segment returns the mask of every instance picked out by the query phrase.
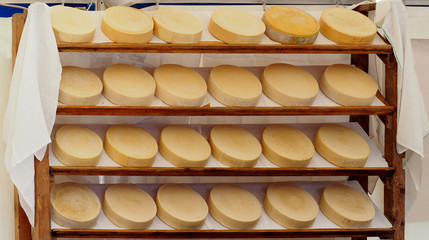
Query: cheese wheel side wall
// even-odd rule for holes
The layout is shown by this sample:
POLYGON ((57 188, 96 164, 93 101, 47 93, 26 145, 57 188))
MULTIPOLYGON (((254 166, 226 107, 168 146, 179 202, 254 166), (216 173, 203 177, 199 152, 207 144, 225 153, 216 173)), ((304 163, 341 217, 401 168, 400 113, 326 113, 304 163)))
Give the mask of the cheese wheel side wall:
POLYGON ((264 14, 264 16, 262 19, 266 26, 266 30, 265 33, 268 37, 274 41, 287 44, 313 44, 316 40, 319 32, 309 36, 296 36, 289 34, 285 33, 269 26, 266 19, 264 14))
POLYGON ((225 165, 232 167, 251 167, 255 166, 259 158, 259 156, 255 159, 250 160, 246 161, 237 161, 234 157, 224 153, 218 148, 211 138, 210 136, 209 139, 209 143, 211 147, 212 151, 212 155, 216 160, 225 165))
POLYGON ((101 22, 101 29, 104 34, 111 40, 115 42, 122 43, 141 43, 139 44, 148 43, 152 38, 153 32, 153 28, 143 34, 132 34, 121 32, 109 26, 108 25, 103 19, 101 22))
POLYGON ((101 152, 96 156, 92 158, 88 158, 79 160, 74 157, 66 152, 60 147, 55 138, 53 142, 52 143, 52 147, 54 155, 55 155, 60 162, 67 166, 96 166, 99 162, 101 158, 101 152))
POLYGON ((169 89, 162 89, 158 84, 155 90, 155 95, 161 100, 165 103, 171 106, 188 107, 196 107, 201 106, 205 98, 205 95, 199 98, 190 99, 186 99, 184 98, 178 99, 178 97, 172 94, 167 90, 169 89))
POLYGON ((123 166, 131 166, 150 167, 154 163, 156 156, 156 155, 150 158, 146 159, 139 159, 131 157, 121 153, 121 152, 116 150, 110 142, 108 138, 105 138, 104 144, 104 148, 106 152, 112 160, 123 166))
POLYGON ((321 18, 320 23, 320 31, 325 37, 334 42, 338 44, 359 45, 372 44, 373 41, 376 35, 376 33, 363 37, 354 37, 340 32, 331 27, 321 18))
POLYGON ((298 161, 287 158, 282 156, 276 152, 271 148, 269 146, 264 139, 263 137, 261 141, 262 148, 262 152, 267 159, 278 166, 283 167, 307 167, 309 164, 312 158, 311 158, 304 160, 298 161))
POLYGON ((101 95, 101 91, 95 95, 83 98, 77 98, 71 95, 60 89, 59 92, 59 97, 58 97, 60 102, 65 104, 67 105, 86 106, 94 106, 100 101, 101 95))
POLYGON ((159 144, 158 145, 160 154, 167 160, 176 166, 181 167, 203 167, 207 164, 208 160, 208 158, 203 161, 188 161, 182 157, 178 155, 174 154, 174 152, 169 149, 168 150, 167 144, 165 144, 161 133, 159 140, 159 144))
POLYGON ((256 36, 240 36, 223 28, 219 26, 211 19, 210 20, 208 28, 208 29, 211 34, 218 39, 226 43, 231 44, 259 44, 262 40, 264 35, 263 33, 256 36))
POLYGON ((154 27, 153 34, 162 40, 168 43, 183 44, 196 44, 200 42, 202 34, 202 30, 197 34, 188 34, 180 33, 180 34, 172 32, 167 29, 160 24, 155 21, 154 22, 154 27))

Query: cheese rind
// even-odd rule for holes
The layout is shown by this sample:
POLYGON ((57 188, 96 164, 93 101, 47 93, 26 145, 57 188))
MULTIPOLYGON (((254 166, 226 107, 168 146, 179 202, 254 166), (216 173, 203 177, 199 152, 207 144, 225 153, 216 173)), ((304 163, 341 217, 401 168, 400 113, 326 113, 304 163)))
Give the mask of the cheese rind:
POLYGON ((57 42, 92 42, 95 34, 96 25, 94 19, 86 12, 75 8, 58 5, 51 8, 51 21, 53 29, 57 42))

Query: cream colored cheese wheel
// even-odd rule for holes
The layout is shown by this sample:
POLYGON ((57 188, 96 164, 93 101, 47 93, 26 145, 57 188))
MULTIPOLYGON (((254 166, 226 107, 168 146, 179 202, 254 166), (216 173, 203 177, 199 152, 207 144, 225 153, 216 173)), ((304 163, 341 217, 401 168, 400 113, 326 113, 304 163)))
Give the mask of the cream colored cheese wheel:
POLYGON ((180 65, 170 64, 165 64, 156 68, 154 72, 154 78, 156 82, 156 88, 155 95, 165 103, 172 106, 201 106, 205 98, 207 91, 207 85, 204 79, 195 71, 189 68, 180 65))
POLYGON ((308 72, 298 67, 287 64, 280 63, 276 64, 271 64, 265 68, 262 77, 262 84, 264 93, 276 102, 284 106, 310 106, 314 101, 319 90, 319 86, 317 80, 308 72))
POLYGON ((218 101, 227 106, 247 107, 256 106, 262 93, 262 85, 258 78, 252 73, 246 69, 230 65, 221 65, 213 68, 210 72, 208 83, 208 89, 211 95, 218 101))
POLYGON ((91 189, 84 185, 72 182, 68 182, 52 186, 50 193, 51 218, 59 225, 67 228, 80 229, 87 229, 95 226, 101 209, 101 203, 97 196, 91 189))
POLYGON ((263 132, 261 141, 262 145, 262 152, 266 158, 275 164, 282 167, 306 167, 310 162, 315 152, 315 150, 311 140, 303 133, 295 128, 285 125, 270 125, 263 132))
POLYGON ((328 8, 322 12, 320 20, 320 32, 326 37, 330 40, 339 44, 348 44, 352 45, 367 44, 371 44, 373 41, 377 32, 377 28, 373 21, 364 15, 356 11, 344 8, 328 8))
POLYGON ((262 214, 262 209, 261 205, 255 196, 247 190, 234 184, 221 184, 211 189, 208 202, 209 210, 212 217, 222 225, 230 229, 249 229, 255 227, 259 220, 262 214))
POLYGON ((116 162, 123 166, 142 166, 147 167, 152 165, 158 152, 158 148, 156 140, 148 133, 144 130, 136 126, 128 125, 116 125, 109 128, 106 133, 104 144, 104 148, 107 154, 116 162))
POLYGON ((345 228, 368 228, 375 215, 375 209, 371 201, 367 195, 356 189, 342 184, 334 184, 326 187, 324 190, 320 200, 320 208, 326 217, 339 226, 345 228))
POLYGON ((110 186, 105 190, 103 204, 103 209, 104 213, 110 221, 119 227, 130 229, 145 229, 150 227, 156 215, 157 209, 155 202, 149 194, 143 190, 131 184, 116 184, 110 186))
POLYGON ((341 64, 335 64, 327 67, 320 80, 320 88, 327 97, 339 104, 346 106, 366 106, 371 105, 378 89, 376 82, 365 72, 353 66, 341 64))
POLYGON ((96 25, 94 19, 86 12, 75 8, 58 5, 51 8, 51 21, 53 29, 57 42, 92 42, 95 34, 96 25))
POLYGON ((166 160, 179 167, 202 167, 206 165, 211 154, 211 149, 209 144, 205 138, 199 133, 193 129, 185 126, 179 126, 167 126, 162 131, 159 138, 159 151, 166 160))
POLYGON ((182 184, 165 184, 159 188, 156 198, 156 201, 158 209, 157 215, 163 222, 176 229, 198 229, 202 227, 208 214, 208 208, 207 204, 200 194, 194 190, 182 184))
POLYGON ((269 185, 266 193, 263 204, 265 210, 272 219, 281 225, 289 229, 311 228, 319 212, 319 206, 311 194, 304 189, 294 184, 288 183, 273 183, 269 185))
POLYGON ((71 66, 64 66, 62 69, 61 79, 59 91, 59 102, 69 105, 86 106, 92 106, 97 104, 100 100, 101 94, 103 87, 101 80, 92 72, 88 70, 79 67, 71 66))
POLYGON ((164 41, 169 43, 186 44, 193 44, 197 43, 201 40, 203 25, 200 19, 193 15, 183 10, 175 8, 160 8, 153 13, 154 29, 154 35, 164 41))
POLYGON ((115 64, 106 68, 103 74, 103 95, 111 102, 117 105, 130 106, 148 106, 152 103, 155 92, 156 84, 154 78, 148 73, 142 69, 128 64, 115 64))
POLYGON ((320 155, 330 162, 341 167, 363 167, 370 153, 370 149, 368 144, 362 136, 350 128, 335 124, 328 124, 319 128, 313 141, 315 148, 320 155))
POLYGON ((210 20, 208 28, 211 34, 218 39, 224 42, 231 44, 257 44, 261 42, 264 35, 265 30, 265 26, 261 19, 254 15, 250 13, 240 9, 234 8, 219 8, 213 12, 210 20))
POLYGON ((62 163, 67 166, 95 166, 100 162, 101 155, 103 148, 103 143, 100 137, 92 130, 82 126, 76 125, 66 125, 57 130, 55 137, 52 144, 53 152, 57 158, 62 163))
POLYGON ((265 11, 262 19, 266 26, 266 35, 275 41, 288 44, 313 44, 317 37, 320 27, 316 19, 311 15, 297 8, 286 6, 272 6, 265 11))
POLYGON ((253 167, 257 162, 263 149, 255 136, 243 128, 231 125, 218 125, 211 129, 209 140, 212 150, 213 157, 222 164, 232 167, 253 167))
POLYGON ((106 36, 111 40, 115 42, 122 43, 147 43, 152 39, 153 31, 154 24, 152 18, 146 13, 140 10, 131 7, 121 6, 114 6, 106 9, 103 14, 102 19, 101 25, 101 29, 106 36))

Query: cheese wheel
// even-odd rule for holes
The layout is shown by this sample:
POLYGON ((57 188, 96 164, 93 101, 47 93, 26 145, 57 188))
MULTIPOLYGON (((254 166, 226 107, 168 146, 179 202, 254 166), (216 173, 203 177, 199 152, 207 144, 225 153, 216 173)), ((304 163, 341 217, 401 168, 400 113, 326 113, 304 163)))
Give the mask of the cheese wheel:
POLYGON ((252 73, 246 69, 230 65, 221 65, 213 68, 210 72, 208 83, 208 89, 211 95, 224 105, 228 106, 247 107, 256 106, 262 93, 262 86, 258 78, 252 73))
POLYGON ((253 167, 257 162, 261 154, 262 148, 255 136, 246 130, 240 127, 229 125, 220 125, 213 127, 210 133, 209 142, 211 146, 213 157, 222 164, 232 167, 253 167))
POLYGON ((277 63, 279 64, 271 64, 265 68, 262 77, 262 86, 265 94, 276 102, 284 106, 310 106, 314 101, 319 90, 318 82, 310 73, 298 67, 287 64, 277 63))
POLYGON ((155 91, 156 85, 154 78, 148 73, 142 69, 128 64, 115 64, 106 68, 103 74, 103 95, 111 102, 117 105, 134 106, 148 106, 152 103, 155 91))
POLYGON ((165 184, 158 189, 156 200, 158 210, 157 215, 163 222, 176 229, 198 229, 202 227, 208 214, 208 208, 207 204, 200 194, 194 190, 182 184, 165 184))
POLYGON ((163 129, 160 135, 159 140, 159 151, 163 156, 167 160, 173 164, 179 167, 202 167, 206 165, 211 154, 211 149, 209 144, 205 138, 199 133, 193 129, 188 127, 182 126, 168 126, 163 129))
POLYGON ((87 12, 77 9, 78 8, 66 7, 61 5, 57 5, 52 7, 51 16, 51 21, 55 37, 57 42, 91 42, 94 38, 96 26, 94 19, 87 12))
POLYGON ((195 71, 189 68, 180 65, 170 64, 165 64, 156 68, 154 72, 154 78, 156 82, 156 88, 155 95, 165 103, 172 106, 201 106, 205 98, 207 91, 207 85, 204 79, 195 71))
POLYGON ((320 27, 317 21, 313 16, 298 8, 287 6, 272 6, 265 11, 262 19, 266 26, 266 35, 275 41, 288 44, 313 44, 317 37, 320 27))
POLYGON ((336 124, 328 124, 319 128, 313 141, 315 148, 320 155, 330 162, 341 167, 363 167, 370 153, 369 145, 363 137, 352 129, 336 124))
POLYGON ((267 127, 263 132, 261 141, 262 145, 262 152, 268 160, 281 167, 306 167, 310 162, 315 152, 314 146, 308 137, 300 131, 292 127, 285 125, 273 125, 267 127))
POLYGON ((140 10, 131 7, 121 6, 114 6, 106 9, 103 14, 101 24, 101 29, 106 36, 111 40, 115 42, 122 43, 147 43, 152 39, 153 29, 154 24, 152 18, 146 13, 140 10))
POLYGON ((103 147, 103 143, 100 137, 93 131, 85 127, 77 125, 66 125, 57 130, 53 144, 52 142, 53 152, 58 160, 67 166, 96 166, 100 160, 103 147))
POLYGON ((234 184, 221 184, 211 189, 208 202, 209 210, 212 217, 222 225, 230 229, 247 229, 255 227, 259 220, 262 214, 262 209, 261 205, 255 196, 247 190, 234 184))
POLYGON ((51 217, 57 224, 67 228, 86 229, 91 228, 95 226, 101 209, 101 203, 97 196, 91 189, 84 185, 72 182, 62 183, 63 184, 54 185, 50 192, 50 199, 51 217))
POLYGON ((339 226, 345 228, 368 228, 375 215, 375 209, 371 201, 367 195, 356 189, 342 184, 333 184, 326 187, 323 192, 320 201, 320 208, 326 217, 339 226))
POLYGON ((371 104, 376 94, 378 88, 376 83, 373 78, 363 71, 353 66, 341 64, 335 64, 327 67, 320 80, 320 88, 327 97, 339 104, 346 106, 367 106, 371 104))
POLYGON ((313 224, 319 212, 319 207, 317 203, 310 193, 309 193, 304 189, 294 184, 288 183, 271 183, 268 188, 263 203, 264 208, 268 215, 275 221, 281 225, 289 229, 310 228, 313 224))
POLYGON ((359 45, 360 44, 371 44, 373 41, 377 32, 377 28, 373 21, 364 15, 356 11, 344 8, 328 8, 323 11, 321 15, 320 22, 320 32, 326 37, 330 40, 336 43, 341 44, 359 45))
POLYGON ((243 10, 235 8, 220 8, 215 10, 212 14, 209 24, 208 28, 211 34, 218 39, 226 43, 231 44, 257 44, 261 42, 264 35, 265 30, 265 26, 261 19, 254 15, 243 10))
POLYGON ((101 94, 103 87, 101 80, 92 72, 88 70, 78 67, 72 66, 64 66, 62 69, 61 79, 59 91, 59 102, 69 105, 86 106, 90 106, 95 105, 100 101, 101 94))
POLYGON ((107 154, 116 162, 123 166, 142 166, 147 167, 152 165, 157 154, 158 148, 156 140, 148 133, 144 130, 138 127, 130 125, 116 125, 109 128, 106 133, 104 144, 104 148, 107 154))
POLYGON ((183 10, 175 8, 160 8, 153 13, 154 29, 154 35, 164 41, 169 43, 184 44, 193 44, 197 43, 201 40, 203 25, 200 19, 193 15, 183 10))
POLYGON ((116 184, 110 186, 105 190, 103 204, 103 209, 104 213, 110 221, 119 227, 131 229, 146 229, 151 225, 156 215, 157 210, 155 202, 149 194, 143 190, 131 184, 116 184))

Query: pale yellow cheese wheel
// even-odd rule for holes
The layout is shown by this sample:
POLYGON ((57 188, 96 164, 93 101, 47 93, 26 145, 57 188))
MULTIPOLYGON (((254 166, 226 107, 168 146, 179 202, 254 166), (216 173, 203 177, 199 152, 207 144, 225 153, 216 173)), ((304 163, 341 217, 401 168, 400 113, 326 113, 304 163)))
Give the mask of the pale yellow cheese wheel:
POLYGON ((352 187, 341 184, 333 184, 326 187, 324 190, 320 200, 320 208, 326 217, 339 226, 345 228, 368 228, 375 215, 375 209, 373 204, 367 195, 352 187))
POLYGON ((101 139, 95 132, 88 128, 82 126, 76 125, 66 125, 57 130, 55 137, 52 144, 53 152, 59 161, 68 166, 96 166, 100 160, 103 147, 103 143, 101 139))
POLYGON ((57 42, 90 42, 94 39, 95 31, 96 27, 94 19, 86 12, 78 9, 77 8, 67 7, 60 5, 58 5, 51 8, 51 21, 53 29, 57 42))
POLYGON ((119 227, 130 229, 145 229, 150 227, 156 215, 157 209, 155 202, 149 194, 135 185, 129 184, 117 184, 109 186, 105 191, 103 203, 103 209, 104 213, 110 221, 119 227))

